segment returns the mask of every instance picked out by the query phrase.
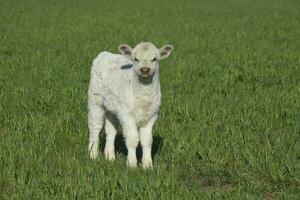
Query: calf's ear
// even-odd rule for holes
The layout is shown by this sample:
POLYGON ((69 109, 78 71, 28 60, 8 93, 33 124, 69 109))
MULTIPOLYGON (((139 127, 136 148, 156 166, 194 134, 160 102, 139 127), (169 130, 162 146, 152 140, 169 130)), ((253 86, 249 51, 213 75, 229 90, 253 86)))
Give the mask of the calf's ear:
POLYGON ((122 55, 131 60, 132 60, 132 49, 129 45, 125 44, 121 44, 118 49, 119 49, 119 51, 122 55))
POLYGON ((167 58, 171 53, 172 52, 174 48, 173 45, 167 44, 165 45, 159 49, 159 58, 160 60, 163 59, 167 58))

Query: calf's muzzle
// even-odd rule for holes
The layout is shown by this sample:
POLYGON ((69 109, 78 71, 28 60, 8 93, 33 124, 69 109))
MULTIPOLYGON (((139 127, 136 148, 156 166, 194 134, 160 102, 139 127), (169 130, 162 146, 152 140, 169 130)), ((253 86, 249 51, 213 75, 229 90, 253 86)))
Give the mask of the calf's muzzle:
POLYGON ((141 74, 144 75, 149 75, 150 73, 150 68, 146 67, 142 67, 144 68, 141 68, 141 74))

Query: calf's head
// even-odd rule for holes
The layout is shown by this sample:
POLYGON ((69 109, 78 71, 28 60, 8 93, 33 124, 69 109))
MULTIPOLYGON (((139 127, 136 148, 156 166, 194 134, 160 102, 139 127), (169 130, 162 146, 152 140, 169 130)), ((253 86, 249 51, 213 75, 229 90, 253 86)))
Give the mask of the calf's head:
POLYGON ((119 48, 120 53, 126 57, 127 58, 133 61, 133 67, 137 75, 141 77, 146 77, 144 78, 151 76, 157 71, 158 67, 159 60, 166 58, 170 55, 174 48, 172 45, 167 44, 162 47, 159 49, 156 48, 156 46, 149 42, 141 42, 143 43, 139 43, 136 47, 132 49, 129 45, 125 44, 120 45, 119 48))

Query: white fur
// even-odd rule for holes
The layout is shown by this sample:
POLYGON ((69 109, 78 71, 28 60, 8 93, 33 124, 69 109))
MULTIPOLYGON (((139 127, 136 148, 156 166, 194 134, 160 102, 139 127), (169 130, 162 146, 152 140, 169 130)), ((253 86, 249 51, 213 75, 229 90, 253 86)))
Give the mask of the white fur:
POLYGON ((127 160, 127 165, 134 168, 137 164, 136 149, 140 141, 143 151, 142 163, 144 168, 152 168, 151 148, 152 144, 152 129, 156 120, 158 115, 161 97, 158 68, 159 60, 168 53, 168 56, 173 49, 173 47, 166 52, 165 49, 157 49, 152 43, 141 43, 132 49, 127 45, 120 46, 120 51, 125 55, 114 54, 107 52, 101 52, 94 60, 92 66, 90 84, 88 92, 88 123, 90 135, 89 138, 89 144, 90 158, 94 159, 98 157, 99 135, 105 121, 106 142, 104 151, 105 157, 109 160, 115 160, 115 155, 114 142, 117 131, 118 123, 122 127, 125 138, 128 151, 127 160), (141 67, 150 67, 150 75, 145 77, 140 74, 141 67), (158 60, 153 61, 154 56, 158 60))

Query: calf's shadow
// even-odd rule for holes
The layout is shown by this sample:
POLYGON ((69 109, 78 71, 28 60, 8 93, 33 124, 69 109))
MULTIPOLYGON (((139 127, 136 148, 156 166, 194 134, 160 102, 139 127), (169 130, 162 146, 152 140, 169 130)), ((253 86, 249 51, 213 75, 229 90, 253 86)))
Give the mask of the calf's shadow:
MULTIPOLYGON (((124 137, 123 136, 123 135, 118 133, 116 136, 115 143, 115 150, 116 154, 121 154, 125 156, 127 156, 127 150, 124 137)), ((153 141, 151 155, 152 153, 152 158, 154 158, 156 154, 160 151, 163 145, 163 141, 162 137, 158 136, 153 136, 153 141)), ((140 144, 139 144, 136 151, 138 161, 141 162, 142 156, 142 148, 140 144)), ((102 152, 104 152, 105 145, 106 139, 105 141, 105 136, 106 135, 102 134, 104 136, 99 139, 101 140, 100 147, 102 152)))

